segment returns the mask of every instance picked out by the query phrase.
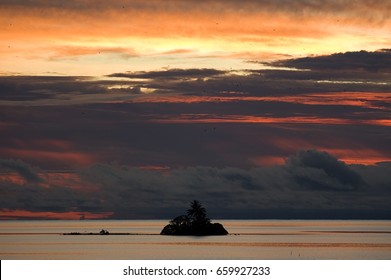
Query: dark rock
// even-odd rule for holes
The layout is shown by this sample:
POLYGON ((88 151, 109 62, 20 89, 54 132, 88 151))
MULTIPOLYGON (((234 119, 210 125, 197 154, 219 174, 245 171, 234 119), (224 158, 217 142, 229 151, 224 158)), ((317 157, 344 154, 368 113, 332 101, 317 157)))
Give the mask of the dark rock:
POLYGON ((197 227, 178 228, 170 224, 166 225, 162 230, 160 234, 163 235, 193 235, 197 236, 218 235, 227 235, 228 233, 226 229, 224 228, 222 224, 218 223, 208 223, 208 224, 197 227))
POLYGON ((228 233, 228 231, 224 228, 222 224, 218 223, 210 223, 206 228, 205 234, 202 235, 227 235, 228 233))

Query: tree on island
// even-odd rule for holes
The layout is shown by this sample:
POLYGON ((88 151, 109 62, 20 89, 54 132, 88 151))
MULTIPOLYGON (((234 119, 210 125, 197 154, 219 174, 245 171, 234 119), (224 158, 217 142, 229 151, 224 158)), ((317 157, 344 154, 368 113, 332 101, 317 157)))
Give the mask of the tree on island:
POLYGON ((200 236, 209 235, 227 235, 228 233, 222 225, 218 223, 211 223, 210 219, 207 217, 206 210, 199 201, 195 200, 190 204, 190 207, 187 211, 187 215, 181 215, 171 220, 169 224, 165 226, 161 232, 161 235, 196 235, 200 236))
POLYGON ((210 223, 210 219, 208 217, 207 219, 206 209, 202 206, 200 202, 196 200, 195 199, 192 203, 191 201, 190 207, 187 211, 187 216, 193 226, 199 226, 204 225, 210 223))

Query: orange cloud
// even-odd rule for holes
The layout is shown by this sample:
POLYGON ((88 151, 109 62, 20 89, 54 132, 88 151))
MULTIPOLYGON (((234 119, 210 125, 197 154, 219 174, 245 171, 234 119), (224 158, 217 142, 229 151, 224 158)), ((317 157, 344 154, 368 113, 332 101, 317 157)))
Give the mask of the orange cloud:
POLYGON ((51 59, 60 59, 88 55, 112 54, 118 54, 125 58, 130 57, 137 56, 136 52, 130 48, 112 47, 99 47, 77 46, 61 46, 57 47, 53 47, 52 49, 48 49, 48 52, 54 53, 51 55, 51 59))
POLYGON ((324 36, 331 32, 322 25, 326 23, 330 26, 346 27, 357 26, 361 27, 370 26, 382 27, 389 25, 391 20, 387 17, 390 7, 380 1, 375 5, 367 6, 365 2, 354 5, 341 5, 333 7, 327 3, 322 3, 319 9, 314 9, 306 5, 292 5, 287 2, 285 7, 271 3, 257 3, 257 1, 242 1, 240 5, 232 1, 203 1, 196 4, 192 1, 142 1, 122 1, 117 4, 106 3, 95 1, 83 1, 75 5, 66 3, 62 5, 51 4, 47 5, 3 5, 1 13, 5 15, 11 14, 14 16, 7 20, 10 24, 5 28, 11 28, 34 31, 41 34, 57 34, 56 37, 65 36, 92 36, 100 35, 112 37, 117 35, 138 36, 195 36, 202 37, 228 34, 229 36, 251 34, 256 35, 289 36, 324 36), (369 16, 368 9, 374 14, 369 16), (356 20, 359 15, 361 20, 356 20))
POLYGON ((89 38, 94 37, 98 38, 139 37, 163 37, 167 36, 190 37, 236 36, 241 37, 245 40, 250 40, 252 35, 256 41, 261 39, 261 35, 275 37, 318 37, 327 35, 330 31, 317 27, 314 23, 316 17, 296 18, 284 13, 272 13, 263 10, 247 11, 232 11, 223 9, 218 12, 212 9, 195 9, 193 4, 186 12, 162 9, 149 10, 145 9, 107 9, 98 11, 93 9, 66 10, 59 7, 46 8, 22 6, 2 9, 0 13, 5 16, 14 15, 5 21, 4 30, 13 34, 12 39, 23 34, 29 38, 44 37, 48 38, 52 37, 60 39, 72 39, 84 37, 89 38))
MULTIPOLYGON (((7 71, 20 69, 25 71, 34 59, 36 68, 51 67, 60 70, 66 67, 61 64, 46 64, 40 65, 36 62, 51 58, 64 58, 68 55, 72 56, 99 55, 94 51, 101 49, 104 53, 118 52, 126 56, 136 54, 147 56, 158 56, 155 69, 167 63, 162 57, 178 55, 178 50, 192 50, 190 55, 221 57, 234 57, 238 55, 238 59, 259 59, 259 53, 268 54, 273 58, 277 54, 288 54, 295 55, 329 53, 364 48, 373 50, 387 47, 391 22, 389 18, 390 8, 380 3, 371 7, 360 5, 343 9, 322 4, 326 9, 311 9, 305 6, 295 6, 287 2, 286 7, 292 5, 292 9, 279 7, 272 3, 257 3, 257 1, 245 1, 239 5, 233 1, 204 1, 195 3, 190 1, 124 1, 119 4, 112 4, 94 1, 85 1, 79 5, 65 3, 61 5, 51 4, 2 5, 0 11, 1 24, 0 35, 0 56, 3 60, 7 71), (19 68, 13 64, 20 64, 19 68)), ((146 64, 144 60, 138 62, 140 67, 146 64)), ((80 70, 87 69, 84 65, 80 70)), ((186 55, 187 51, 179 53, 186 55)))

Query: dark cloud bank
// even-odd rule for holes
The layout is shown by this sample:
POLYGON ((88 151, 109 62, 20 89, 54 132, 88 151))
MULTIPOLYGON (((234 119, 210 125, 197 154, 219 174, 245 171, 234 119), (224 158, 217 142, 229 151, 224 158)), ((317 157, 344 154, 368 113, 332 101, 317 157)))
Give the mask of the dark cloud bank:
POLYGON ((98 189, 94 191, 78 190, 56 185, 44 187, 39 184, 42 180, 38 174, 33 175, 33 169, 23 162, 10 160, 1 160, 2 172, 16 171, 27 181, 22 186, 3 180, 1 184, 1 207, 8 209, 22 209, 32 211, 52 211, 57 212, 76 211, 99 212, 115 212, 111 218, 123 219, 136 218, 169 218, 186 208, 189 201, 195 199, 202 200, 213 218, 286 218, 341 219, 345 218, 360 219, 391 219, 391 208, 389 203, 391 196, 391 163, 382 163, 372 166, 348 165, 327 153, 315 150, 304 150, 289 157, 284 165, 260 168, 245 169, 235 168, 219 168, 202 166, 162 171, 154 171, 115 165, 97 164, 80 171, 81 182, 95 185, 98 189))
POLYGON ((356 72, 362 71, 381 73, 382 72, 391 73, 391 49, 382 49, 374 52, 363 51, 341 53, 337 53, 329 55, 317 56, 282 60, 270 63, 267 65, 301 69, 316 70, 344 72, 348 70, 356 72))
POLYGON ((243 70, 241 75, 234 71, 211 69, 171 69, 155 71, 144 71, 109 74, 105 80, 88 77, 38 76, 0 76, 0 101, 9 105, 17 104, 32 105, 38 106, 44 102, 51 104, 70 104, 66 101, 74 100, 80 104, 96 103, 108 101, 119 101, 137 99, 140 93, 144 93, 148 90, 158 96, 177 94, 185 96, 209 96, 216 97, 223 96, 227 93, 240 93, 246 96, 280 96, 296 94, 337 92, 342 91, 351 91, 390 92, 391 74, 391 49, 384 49, 373 52, 365 51, 340 53, 283 60, 267 63, 260 61, 252 62, 278 68, 271 69, 249 70, 243 70), (104 100, 98 95, 106 95, 104 100))

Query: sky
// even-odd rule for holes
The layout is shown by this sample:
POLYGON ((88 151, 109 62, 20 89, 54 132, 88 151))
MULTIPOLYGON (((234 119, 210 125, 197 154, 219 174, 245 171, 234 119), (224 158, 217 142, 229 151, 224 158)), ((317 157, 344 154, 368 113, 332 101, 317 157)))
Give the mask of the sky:
POLYGON ((169 219, 184 212, 190 201, 197 199, 204 205, 212 219, 302 218, 323 219, 391 219, 391 1, 365 0, 294 0, 139 1, 135 0, 114 1, 92 0, 72 1, 0 0, 0 219, 119 219, 169 219))

